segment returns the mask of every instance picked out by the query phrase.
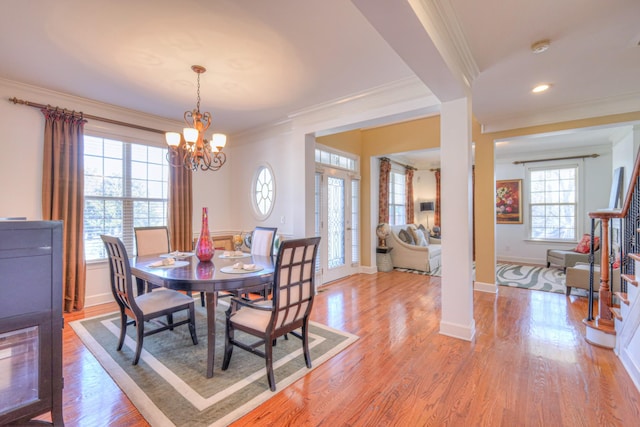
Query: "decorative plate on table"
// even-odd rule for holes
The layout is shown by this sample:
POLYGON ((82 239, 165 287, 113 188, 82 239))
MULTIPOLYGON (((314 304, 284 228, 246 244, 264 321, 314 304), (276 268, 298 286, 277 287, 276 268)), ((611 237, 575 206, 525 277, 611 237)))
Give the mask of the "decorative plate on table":
POLYGON ((264 269, 264 267, 257 265, 256 265, 254 269, 236 268, 233 267, 235 266, 230 266, 222 267, 220 271, 224 273, 231 274, 243 274, 256 272, 260 271, 264 269))
POLYGON ((172 264, 171 264, 163 265, 165 264, 160 264, 160 262, 152 263, 148 265, 149 268, 160 269, 167 269, 172 268, 183 267, 189 265, 189 261, 176 261, 172 264))
POLYGON ((171 257, 177 259, 183 259, 188 258, 195 255, 195 253, 193 252, 181 252, 175 251, 177 252, 173 252, 165 254, 160 255, 161 258, 166 258, 171 257))
POLYGON ((238 252, 230 251, 226 251, 222 253, 221 253, 219 257, 219 258, 226 259, 235 259, 249 257, 252 255, 250 253, 238 252))

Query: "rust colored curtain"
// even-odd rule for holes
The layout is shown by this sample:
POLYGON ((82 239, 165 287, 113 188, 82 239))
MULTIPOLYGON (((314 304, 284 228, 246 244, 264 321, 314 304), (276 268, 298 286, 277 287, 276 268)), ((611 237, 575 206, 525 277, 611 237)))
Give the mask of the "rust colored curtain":
POLYGON ((436 186, 436 198, 435 207, 434 222, 434 226, 440 227, 441 205, 441 172, 439 168, 435 170, 436 186))
POLYGON ((82 114, 54 108, 42 108, 45 119, 42 188, 42 216, 44 220, 58 220, 63 222, 63 311, 68 312, 82 310, 85 302, 86 282, 86 265, 84 253, 83 226, 84 192, 84 144, 83 133, 85 121, 82 114))
POLYGON ((378 223, 389 223, 389 182, 391 167, 391 161, 387 158, 381 158, 380 161, 379 184, 379 210, 378 223))
POLYGON ((193 235, 192 218, 193 212, 192 189, 192 172, 184 167, 170 167, 169 195, 168 204, 169 216, 168 220, 171 243, 172 250, 182 251, 186 252, 193 250, 193 235))
POLYGON ((414 169, 407 166, 405 176, 406 200, 405 204, 406 206, 406 224, 414 224, 414 210, 413 183, 414 169))

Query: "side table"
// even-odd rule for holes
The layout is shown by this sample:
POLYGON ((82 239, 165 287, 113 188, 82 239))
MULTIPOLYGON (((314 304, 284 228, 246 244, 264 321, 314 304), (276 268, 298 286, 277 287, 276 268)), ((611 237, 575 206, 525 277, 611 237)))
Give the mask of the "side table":
POLYGON ((390 253, 393 248, 391 247, 376 247, 376 260, 377 268, 379 272, 389 272, 393 270, 393 266, 391 257, 390 253))

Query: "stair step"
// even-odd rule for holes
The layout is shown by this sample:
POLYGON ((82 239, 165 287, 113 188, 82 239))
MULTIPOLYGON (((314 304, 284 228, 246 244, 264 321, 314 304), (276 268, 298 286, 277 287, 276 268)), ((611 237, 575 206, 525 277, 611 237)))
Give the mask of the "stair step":
POLYGON ((640 254, 630 253, 626 255, 628 256, 628 257, 637 261, 640 261, 640 254))
POLYGON ((613 307, 608 307, 615 318, 621 321, 623 320, 620 310, 619 306, 611 306, 613 307))
POLYGON ((621 276, 623 280, 635 286, 638 286, 638 281, 635 275, 622 274, 621 276))
POLYGON ((629 305, 630 302, 629 302, 627 293, 620 292, 616 292, 614 293, 624 304, 629 305))
POLYGON ((626 292, 614 292, 613 294, 618 297, 618 299, 627 305, 629 305, 629 299, 626 292))

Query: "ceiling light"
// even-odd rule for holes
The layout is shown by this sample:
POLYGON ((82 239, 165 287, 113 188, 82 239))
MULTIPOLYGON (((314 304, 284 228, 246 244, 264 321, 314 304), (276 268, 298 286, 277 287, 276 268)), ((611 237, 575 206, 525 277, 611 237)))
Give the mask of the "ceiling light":
POLYGON ((545 39, 536 42, 531 45, 531 50, 533 53, 537 54, 547 51, 550 46, 550 41, 549 39, 545 39))
POLYGON ((550 88, 550 84, 540 84, 533 88, 532 91, 534 93, 540 93, 546 91, 550 88))
POLYGON ((226 161, 226 155, 222 151, 226 143, 226 135, 218 133, 213 134, 210 140, 205 139, 204 135, 211 123, 211 116, 210 112, 200 113, 200 75, 206 71, 205 67, 194 65, 192 69, 197 75, 197 104, 195 110, 184 112, 184 120, 188 127, 183 129, 183 133, 171 132, 166 133, 166 141, 169 146, 167 157, 168 163, 174 167, 184 167, 193 171, 202 170, 208 170, 217 171, 226 161))

